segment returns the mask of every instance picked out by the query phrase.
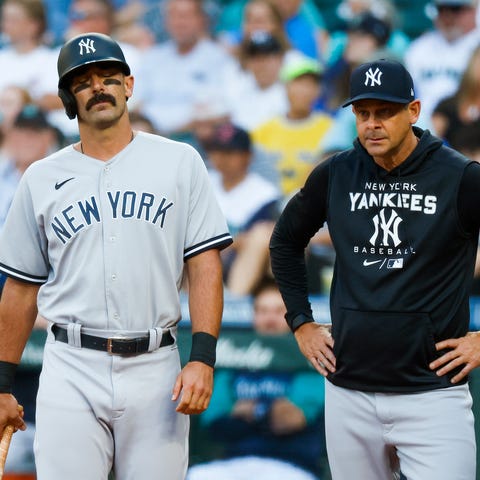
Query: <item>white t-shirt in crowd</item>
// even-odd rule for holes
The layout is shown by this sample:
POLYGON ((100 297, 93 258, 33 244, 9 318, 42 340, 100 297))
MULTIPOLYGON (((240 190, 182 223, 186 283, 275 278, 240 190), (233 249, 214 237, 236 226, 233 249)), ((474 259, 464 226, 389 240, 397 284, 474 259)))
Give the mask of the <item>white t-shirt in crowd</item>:
POLYGON ((179 54, 176 45, 172 40, 156 45, 146 52, 141 66, 135 76, 135 86, 134 93, 140 109, 153 123, 158 130, 163 133, 175 132, 181 129, 193 119, 196 104, 208 97, 216 95, 222 95, 224 84, 223 72, 234 60, 224 49, 212 40, 205 39, 198 42, 196 46, 187 54, 179 54))
POLYGON ((405 55, 405 64, 412 76, 416 90, 416 96, 422 101, 422 111, 420 119, 427 125, 430 121, 431 113, 440 100, 453 94, 457 88, 461 77, 467 65, 473 51, 480 43, 480 31, 476 29, 464 35, 454 42, 448 42, 438 30, 431 31, 422 35, 412 42, 405 55))

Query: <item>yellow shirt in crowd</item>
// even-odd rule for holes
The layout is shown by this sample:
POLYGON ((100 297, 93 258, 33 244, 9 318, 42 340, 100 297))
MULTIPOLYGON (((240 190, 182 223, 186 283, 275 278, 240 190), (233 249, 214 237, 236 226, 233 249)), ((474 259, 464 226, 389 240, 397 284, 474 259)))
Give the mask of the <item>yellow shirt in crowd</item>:
POLYGON ((303 186, 307 177, 313 168, 319 161, 319 143, 332 124, 331 117, 323 113, 315 113, 305 120, 293 121, 283 116, 274 118, 251 132, 252 140, 259 155, 265 155, 273 164, 278 173, 279 185, 284 196, 288 196, 303 186))

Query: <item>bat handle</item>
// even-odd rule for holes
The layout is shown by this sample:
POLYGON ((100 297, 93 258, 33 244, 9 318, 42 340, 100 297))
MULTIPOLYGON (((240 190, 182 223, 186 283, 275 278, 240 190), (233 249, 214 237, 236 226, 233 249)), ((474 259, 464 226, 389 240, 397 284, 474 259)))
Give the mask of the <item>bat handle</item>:
POLYGON ((14 427, 11 425, 7 425, 4 430, 0 442, 0 480, 2 480, 4 472, 5 464, 10 444, 14 431, 14 427))
MULTIPOLYGON (((12 437, 15 430, 12 425, 7 425, 4 429, 0 441, 0 480, 2 480, 4 472, 6 460, 12 437)), ((21 414, 23 410, 23 405, 18 405, 18 410, 21 414)))

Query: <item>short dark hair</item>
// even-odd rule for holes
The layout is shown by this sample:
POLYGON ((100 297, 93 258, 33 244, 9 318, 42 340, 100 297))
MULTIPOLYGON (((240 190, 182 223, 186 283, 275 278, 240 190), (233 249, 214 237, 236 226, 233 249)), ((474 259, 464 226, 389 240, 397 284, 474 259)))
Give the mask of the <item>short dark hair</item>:
POLYGON ((253 289, 251 294, 253 301, 262 293, 266 291, 274 290, 275 291, 279 291, 279 288, 274 278, 264 275, 260 281, 253 289))

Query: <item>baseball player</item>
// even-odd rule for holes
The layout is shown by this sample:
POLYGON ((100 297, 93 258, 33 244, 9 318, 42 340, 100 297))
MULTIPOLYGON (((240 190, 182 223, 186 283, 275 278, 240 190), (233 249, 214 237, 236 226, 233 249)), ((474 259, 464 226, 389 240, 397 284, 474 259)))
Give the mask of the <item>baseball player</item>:
POLYGON ((337 154, 315 168, 302 189, 287 205, 276 225, 270 244, 273 270, 287 307, 286 317, 302 352, 320 373, 326 377, 326 432, 329 461, 333 480, 361 479, 380 480, 392 478, 392 460, 399 459, 402 473, 410 480, 473 480, 475 476, 475 438, 467 374, 480 364, 480 336, 469 333, 469 294, 474 268, 480 221, 480 165, 467 159, 430 134, 414 126, 419 116, 421 105, 415 94, 411 76, 402 64, 386 59, 361 65, 352 72, 350 83, 350 97, 344 106, 352 105, 358 134, 352 149, 337 154), (314 322, 308 298, 303 252, 310 239, 324 222, 328 223, 336 254, 330 301, 332 333, 314 322))
POLYGON ((17 401, 10 393, 16 367, 38 311, 50 323, 37 400, 35 451, 38 480, 104 480, 113 467, 116 480, 184 479, 188 460, 188 414, 198 414, 207 407, 212 390, 215 350, 223 306, 220 250, 233 242, 211 190, 203 161, 192 147, 154 135, 131 130, 126 102, 132 95, 134 81, 119 45, 106 35, 87 33, 71 39, 62 48, 58 56, 59 92, 69 118, 77 117, 81 140, 34 164, 22 178, 0 239, 0 271, 8 275, 0 305, 0 431, 9 423, 23 430, 24 422, 17 412, 17 401), (184 274, 188 280, 189 302, 193 336, 190 360, 181 371, 176 342, 176 327, 181 315, 179 292, 184 274))

